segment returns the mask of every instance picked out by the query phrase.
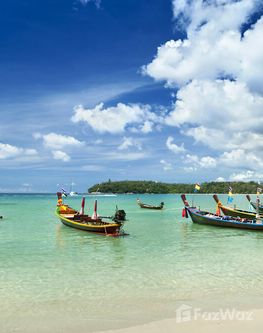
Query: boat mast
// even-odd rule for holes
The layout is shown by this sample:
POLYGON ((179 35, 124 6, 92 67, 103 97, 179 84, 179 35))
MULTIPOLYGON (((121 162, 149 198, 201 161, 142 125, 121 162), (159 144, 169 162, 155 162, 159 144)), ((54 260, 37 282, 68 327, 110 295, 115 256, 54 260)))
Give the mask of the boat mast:
POLYGON ((259 211, 260 198, 259 197, 262 190, 261 188, 257 188, 257 192, 256 203, 256 223, 261 223, 261 221, 259 211))

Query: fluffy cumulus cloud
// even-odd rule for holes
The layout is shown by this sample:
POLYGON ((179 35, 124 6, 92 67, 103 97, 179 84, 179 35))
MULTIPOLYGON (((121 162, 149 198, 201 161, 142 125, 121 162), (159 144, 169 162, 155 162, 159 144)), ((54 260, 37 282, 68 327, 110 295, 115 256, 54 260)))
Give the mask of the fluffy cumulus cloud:
POLYGON ((89 125, 95 132, 102 133, 120 134, 129 129, 135 132, 148 133, 152 131, 155 124, 159 125, 162 120, 162 116, 157 114, 151 110, 151 106, 147 105, 134 104, 128 105, 119 102, 116 106, 105 108, 103 102, 91 109, 85 108, 81 105, 74 107, 74 114, 71 120, 75 123, 83 122, 89 125))
POLYGON ((227 180, 225 178, 220 176, 221 177, 218 177, 214 180, 217 182, 224 182, 227 180))
POLYGON ((254 169, 258 169, 263 167, 263 161, 262 156, 258 156, 258 154, 253 152, 249 152, 245 150, 241 149, 237 149, 229 152, 225 152, 220 156, 220 160, 221 164, 234 168, 235 167, 247 168, 254 169))
POLYGON ((34 136, 35 139, 42 139, 43 141, 44 146, 51 149, 61 149, 68 146, 72 146, 76 147, 77 146, 81 146, 85 144, 71 136, 67 136, 59 134, 53 133, 51 133, 43 135, 39 133, 35 133, 34 136))
POLYGON ((235 173, 231 174, 229 180, 234 181, 253 181, 251 180, 262 182, 263 178, 263 173, 252 171, 254 170, 247 170, 239 173, 235 173))
POLYGON ((174 17, 177 27, 185 31, 185 39, 169 40, 158 48, 155 58, 143 68, 144 73, 157 80, 163 80, 169 88, 178 87, 173 108, 164 121, 167 125, 178 127, 181 134, 193 138, 194 142, 208 147, 216 157, 205 156, 201 157, 194 154, 188 154, 185 160, 197 167, 213 167, 217 165, 237 169, 246 168, 251 171, 263 166, 263 136, 262 132, 263 118, 263 87, 262 83, 263 71, 263 18, 259 14, 262 9, 261 1, 257 0, 173 0, 173 7, 174 17))
POLYGON ((170 136, 167 139, 166 144, 167 148, 173 152, 173 153, 178 154, 176 153, 181 153, 186 151, 184 147, 184 144, 178 145, 174 143, 174 138, 170 136))
POLYGON ((184 159, 184 163, 189 164, 191 164, 194 168, 198 167, 205 168, 213 168, 217 166, 217 160, 214 158, 210 156, 205 156, 201 157, 201 158, 196 155, 186 154, 185 158, 184 159))
POLYGON ((71 158, 70 157, 68 154, 62 151, 58 150, 54 151, 52 151, 53 158, 56 160, 60 160, 64 162, 66 162, 70 161, 71 158))
POLYGON ((174 0, 174 7, 175 21, 181 21, 185 19, 187 38, 183 40, 171 40, 159 47, 155 58, 151 63, 144 67, 144 72, 157 80, 165 80, 170 85, 183 85, 194 79, 215 79, 223 75, 232 76, 235 78, 246 78, 251 77, 251 70, 256 70, 262 74, 263 66, 261 61, 263 54, 263 41, 259 36, 262 32, 262 20, 260 20, 250 29, 243 36, 240 30, 242 26, 253 12, 257 10, 259 1, 253 0, 237 0, 221 1, 217 0, 207 1, 202 0, 188 1, 174 0), (253 46, 253 52, 248 48, 253 46))
POLYGON ((183 133, 194 138, 196 140, 217 149, 235 149, 240 147, 248 149, 250 147, 263 148, 263 137, 261 130, 263 123, 262 108, 263 110, 263 97, 256 93, 251 93, 245 84, 238 82, 225 80, 207 81, 198 81, 194 80, 179 91, 177 95, 177 99, 173 110, 166 119, 166 123, 170 125, 179 127, 185 124, 190 125, 183 133))
POLYGON ((18 157, 29 156, 33 156, 37 155, 37 151, 34 149, 27 149, 19 147, 4 143, 0 143, 0 159, 9 159, 18 157))

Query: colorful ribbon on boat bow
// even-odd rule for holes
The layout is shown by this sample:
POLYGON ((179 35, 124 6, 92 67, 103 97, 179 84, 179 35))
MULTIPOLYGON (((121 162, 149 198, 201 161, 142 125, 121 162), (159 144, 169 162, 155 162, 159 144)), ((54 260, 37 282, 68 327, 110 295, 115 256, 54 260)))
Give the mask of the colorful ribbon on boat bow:
POLYGON ((182 217, 184 218, 188 218, 188 213, 186 208, 183 208, 182 213, 182 217))

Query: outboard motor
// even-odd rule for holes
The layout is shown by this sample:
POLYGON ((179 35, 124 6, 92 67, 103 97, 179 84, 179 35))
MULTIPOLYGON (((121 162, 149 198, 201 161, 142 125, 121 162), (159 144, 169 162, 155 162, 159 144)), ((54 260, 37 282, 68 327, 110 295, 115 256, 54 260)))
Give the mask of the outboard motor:
POLYGON ((123 210, 116 210, 115 214, 112 219, 113 221, 119 223, 117 222, 122 222, 126 221, 126 212, 123 210))

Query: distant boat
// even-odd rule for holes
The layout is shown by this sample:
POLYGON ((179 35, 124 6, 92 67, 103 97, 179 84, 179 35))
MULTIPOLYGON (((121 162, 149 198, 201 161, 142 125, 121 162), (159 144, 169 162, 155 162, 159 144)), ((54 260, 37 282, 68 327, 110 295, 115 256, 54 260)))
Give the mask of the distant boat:
MULTIPOLYGON (((244 210, 234 208, 226 206, 223 205, 219 199, 217 195, 213 195, 213 197, 217 204, 219 209, 223 212, 224 215, 235 217, 246 218, 251 219, 255 219, 256 217, 256 212, 252 212, 244 210)), ((260 215, 261 218, 263 218, 263 215, 260 215)))
POLYGON ((184 203, 185 207, 183 213, 184 217, 187 217, 189 212, 191 218, 193 222, 202 225, 208 225, 220 227, 227 227, 234 228, 247 229, 263 231, 263 224, 261 219, 249 219, 234 217, 217 215, 206 211, 203 211, 195 207, 190 207, 188 202, 187 202, 185 194, 182 194, 181 197, 184 203))
POLYGON ((116 210, 115 215, 111 217, 99 217, 97 214, 97 200, 95 203, 94 212, 92 216, 86 215, 84 214, 85 198, 83 198, 80 212, 64 204, 62 198, 62 194, 59 192, 57 193, 58 199, 56 214, 64 225, 74 228, 86 231, 100 234, 110 236, 119 236, 126 235, 122 228, 124 223, 126 219, 126 214, 124 210, 116 210), (104 221, 103 218, 111 219, 111 222, 104 221))
POLYGON ((108 193, 96 192, 90 192, 92 193, 88 193, 88 195, 93 196, 97 196, 112 197, 116 197, 117 195, 112 193, 108 193))
POLYGON ((79 194, 77 192, 73 191, 73 185, 76 185, 72 182, 70 185, 70 187, 69 191, 65 190, 65 188, 61 187, 62 195, 63 197, 67 197, 69 196, 73 197, 74 196, 78 196, 79 194))
POLYGON ((72 181, 70 185, 70 190, 68 195, 72 197, 73 196, 78 196, 78 193, 74 191, 73 190, 73 185, 75 185, 72 181))
POLYGON ((99 187, 96 191, 88 193, 88 195, 95 196, 101 196, 110 197, 114 197, 118 195, 111 193, 104 193, 99 191, 99 187))
POLYGON ((4 218, 2 217, 4 216, 0 216, 0 219, 4 218))
POLYGON ((79 194, 77 192, 71 191, 69 194, 69 196, 78 196, 79 194))
POLYGON ((162 202, 158 205, 157 206, 153 205, 146 204, 142 203, 138 198, 137 200, 137 204, 142 208, 155 210, 159 210, 163 209, 164 205, 164 202, 162 202))

